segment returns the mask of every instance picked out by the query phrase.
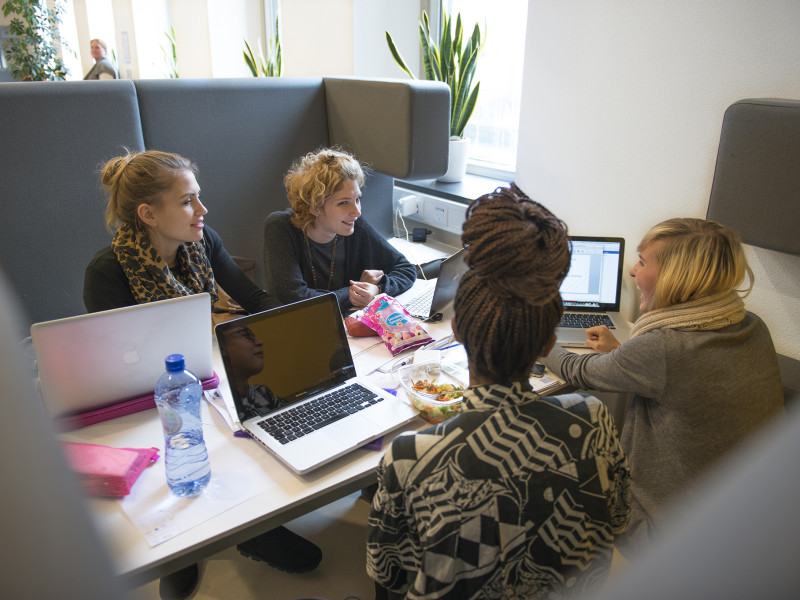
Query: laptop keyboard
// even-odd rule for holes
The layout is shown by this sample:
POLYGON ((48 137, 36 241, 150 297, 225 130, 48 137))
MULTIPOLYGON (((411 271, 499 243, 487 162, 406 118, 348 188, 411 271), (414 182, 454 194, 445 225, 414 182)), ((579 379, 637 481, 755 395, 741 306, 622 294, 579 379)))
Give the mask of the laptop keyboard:
POLYGON ((431 287, 420 295, 408 301, 404 306, 412 315, 419 314, 427 315, 430 311, 435 288, 431 287))
POLYGON ((610 329, 616 328, 609 316, 605 314, 591 313, 564 313, 558 326, 573 328, 580 328, 584 329, 596 326, 605 325, 610 329))
POLYGON ((384 400, 384 398, 367 389, 358 383, 354 383, 310 401, 260 421, 258 425, 267 433, 282 444, 292 441, 384 400))

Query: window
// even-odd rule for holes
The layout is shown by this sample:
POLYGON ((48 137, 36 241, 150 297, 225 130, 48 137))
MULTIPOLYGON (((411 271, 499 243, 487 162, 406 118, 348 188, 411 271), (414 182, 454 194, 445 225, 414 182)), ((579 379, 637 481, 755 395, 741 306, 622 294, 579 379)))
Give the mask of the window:
POLYGON ((465 131, 465 136, 472 140, 468 170, 473 173, 507 178, 514 171, 516 162, 527 13, 527 0, 506 0, 488 3, 484 0, 442 0, 442 4, 449 15, 461 14, 465 37, 471 33, 476 23, 480 23, 482 32, 486 26, 486 42, 479 58, 476 79, 482 83, 475 111, 465 131))

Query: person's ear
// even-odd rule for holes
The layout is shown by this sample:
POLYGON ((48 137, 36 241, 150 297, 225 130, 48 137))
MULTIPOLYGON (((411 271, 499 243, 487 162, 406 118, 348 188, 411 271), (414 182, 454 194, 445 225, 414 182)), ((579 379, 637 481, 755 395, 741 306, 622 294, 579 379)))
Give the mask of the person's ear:
POLYGON ((540 357, 546 357, 552 350, 556 342, 557 338, 556 334, 553 334, 551 337, 542 349, 541 354, 540 352, 540 357))
POLYGON ((454 314, 451 318, 451 327, 454 338, 458 343, 463 344, 462 340, 461 340, 457 331, 456 324, 456 318, 454 314))
POLYGON ((157 223, 156 217, 150 205, 146 203, 141 203, 137 208, 137 214, 140 220, 145 224, 152 227, 155 227, 157 223))

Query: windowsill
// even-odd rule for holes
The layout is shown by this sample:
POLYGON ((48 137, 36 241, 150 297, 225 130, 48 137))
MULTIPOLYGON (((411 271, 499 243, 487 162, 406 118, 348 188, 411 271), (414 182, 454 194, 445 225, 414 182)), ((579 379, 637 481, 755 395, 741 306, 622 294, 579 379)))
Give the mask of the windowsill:
POLYGON ((468 203, 472 200, 485 194, 492 192, 498 187, 507 186, 509 181, 467 173, 465 177, 461 182, 453 183, 443 183, 435 179, 425 180, 412 180, 414 181, 395 179, 395 187, 401 188, 424 193, 432 196, 463 203, 468 203))

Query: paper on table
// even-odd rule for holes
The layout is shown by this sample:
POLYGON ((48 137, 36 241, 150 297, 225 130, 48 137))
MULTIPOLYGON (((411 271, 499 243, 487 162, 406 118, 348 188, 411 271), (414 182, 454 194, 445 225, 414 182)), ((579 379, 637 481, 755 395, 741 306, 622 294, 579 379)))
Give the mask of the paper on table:
POLYGON ((448 252, 441 249, 435 248, 430 243, 426 244, 417 243, 409 241, 403 238, 394 237, 389 239, 388 242, 404 255, 413 264, 423 264, 437 259, 446 257, 458 250, 458 248, 452 249, 448 248, 448 252))
POLYGON ((203 431, 210 459, 212 475, 208 487, 195 498, 181 498, 172 494, 167 486, 163 459, 147 468, 133 487, 130 494, 120 501, 120 506, 134 524, 142 532, 151 548, 184 532, 281 483, 264 479, 263 468, 247 451, 263 453, 262 449, 243 440, 239 443, 232 443, 229 435, 222 429, 208 427, 203 431), (215 468, 215 465, 226 465, 226 469, 215 468))
POLYGON ((236 432, 240 429, 238 425, 231 416, 232 413, 235 409, 231 399, 230 406, 219 387, 204 391, 204 396, 207 402, 217 410, 231 429, 232 431, 236 432))
POLYGON ((536 393, 540 394, 561 384, 562 382, 547 375, 545 375, 540 378, 531 377, 530 382, 533 389, 536 393))

